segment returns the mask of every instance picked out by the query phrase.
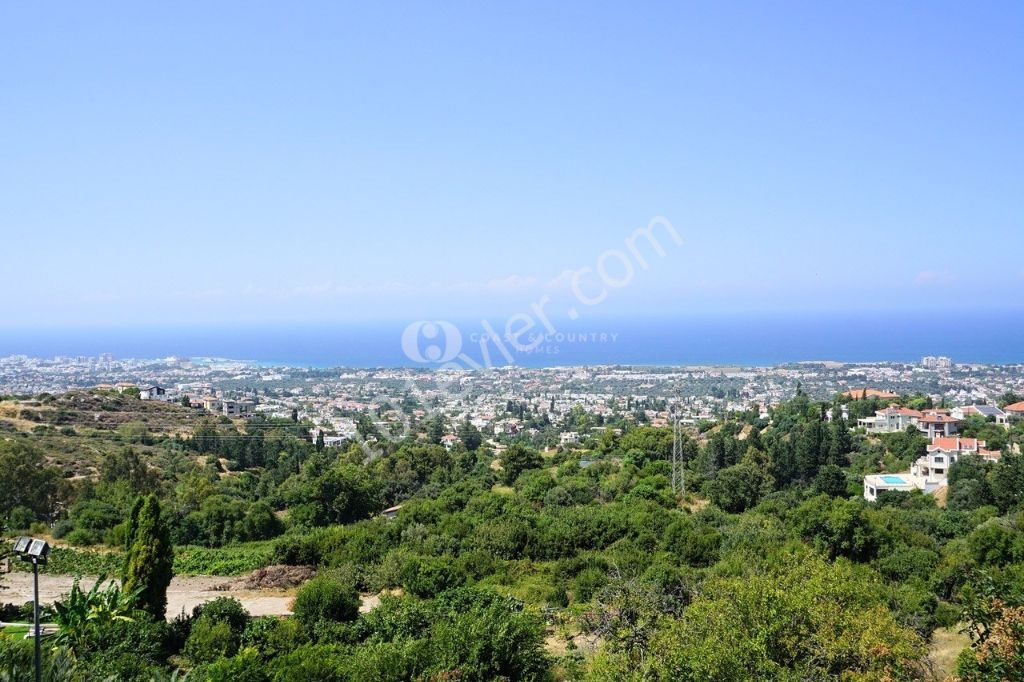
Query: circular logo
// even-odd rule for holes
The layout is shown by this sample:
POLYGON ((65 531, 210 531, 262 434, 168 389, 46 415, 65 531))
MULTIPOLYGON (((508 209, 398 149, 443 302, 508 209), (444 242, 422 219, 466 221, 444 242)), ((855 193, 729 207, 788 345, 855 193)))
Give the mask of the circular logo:
POLYGON ((462 342, 461 333, 452 323, 443 321, 416 321, 406 327, 402 335, 401 345, 406 357, 415 362, 445 363, 454 359, 460 354, 462 342))

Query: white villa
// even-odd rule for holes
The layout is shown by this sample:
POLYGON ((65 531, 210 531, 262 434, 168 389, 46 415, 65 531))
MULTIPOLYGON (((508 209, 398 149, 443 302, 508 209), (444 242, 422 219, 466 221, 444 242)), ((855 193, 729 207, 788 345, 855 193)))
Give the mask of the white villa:
POLYGON ((950 414, 945 410, 933 410, 921 411, 893 405, 885 409, 876 411, 875 416, 858 419, 858 426, 864 427, 868 433, 895 433, 903 431, 912 425, 931 439, 939 437, 949 437, 956 433, 960 419, 950 414))
POLYGON ((567 432, 560 433, 560 442, 562 445, 573 444, 577 444, 579 441, 579 436, 578 432, 572 431, 567 432))
POLYGON ((923 415, 918 411, 893 405, 885 409, 876 411, 875 416, 858 419, 858 426, 863 426, 870 433, 894 433, 904 431, 909 426, 916 426, 918 421, 923 415))
POLYGON ((1009 419, 1007 414, 997 406, 991 405, 967 405, 969 406, 957 407, 951 410, 951 415, 956 418, 961 420, 973 415, 978 415, 988 420, 989 419, 1000 425, 1007 426, 1009 419))
POLYGON ((976 455, 987 461, 998 461, 1000 453, 986 449, 986 442, 971 438, 947 437, 936 437, 928 447, 926 455, 915 461, 909 472, 894 474, 873 474, 864 477, 864 497, 869 501, 876 501, 878 493, 890 490, 903 491, 921 490, 929 495, 948 484, 948 474, 950 466, 963 456, 976 455))

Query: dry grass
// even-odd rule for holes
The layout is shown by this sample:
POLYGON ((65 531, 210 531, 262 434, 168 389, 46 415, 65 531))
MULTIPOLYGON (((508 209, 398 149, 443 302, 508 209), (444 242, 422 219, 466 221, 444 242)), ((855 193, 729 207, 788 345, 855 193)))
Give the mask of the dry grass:
POLYGON ((682 499, 679 504, 680 508, 686 509, 692 513, 696 513, 709 506, 711 502, 707 499, 697 497, 692 494, 688 494, 686 498, 682 499))
POLYGON ((935 630, 929 645, 928 658, 933 671, 934 678, 937 682, 949 679, 955 671, 957 658, 963 649, 970 645, 970 639, 965 635, 959 632, 957 627, 952 628, 942 628, 935 630))

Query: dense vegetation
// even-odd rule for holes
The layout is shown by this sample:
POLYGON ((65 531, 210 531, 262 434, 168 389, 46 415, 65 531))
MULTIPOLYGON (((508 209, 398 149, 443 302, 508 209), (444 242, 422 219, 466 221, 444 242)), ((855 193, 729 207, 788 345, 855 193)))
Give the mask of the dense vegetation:
MULTIPOLYGON (((63 548, 55 556, 128 578, 125 587, 74 593, 62 606, 62 634, 47 651, 54 679, 160 679, 179 667, 196 680, 592 679, 713 680, 929 680, 928 642, 937 628, 964 629, 972 643, 957 663, 962 680, 1024 679, 1024 459, 1010 450, 1023 433, 972 420, 966 428, 1006 449, 998 465, 968 459, 954 466, 945 508, 929 495, 885 493, 875 505, 861 499, 863 472, 903 469, 924 450, 925 440, 913 431, 874 439, 847 427, 837 404, 820 404, 801 394, 762 420, 749 412, 692 433, 684 441, 687 496, 671 491, 671 433, 628 419, 601 423, 582 445, 541 452, 519 441, 497 451, 462 424, 424 422, 421 436, 389 444, 381 457, 368 458, 361 447, 325 448, 297 421, 203 422, 189 434, 120 429, 100 439, 68 432, 99 452, 94 475, 67 481, 38 435, 11 431, 0 438, 0 512, 11 531, 32 528, 76 546, 100 545, 101 554, 63 548), (252 618, 233 599, 221 598, 167 623, 160 617, 173 544, 175 572, 241 572, 269 563, 316 566, 319 575, 299 589, 292 618, 252 618), (447 429, 465 436, 451 451, 433 442, 447 429), (381 605, 360 616, 359 595, 380 593, 381 605), (397 502, 403 507, 393 520, 377 514, 397 502)), ((31 653, 23 643, 0 638, 0 672, 21 680, 31 653)), ((872 404, 847 400, 851 420, 872 404)))

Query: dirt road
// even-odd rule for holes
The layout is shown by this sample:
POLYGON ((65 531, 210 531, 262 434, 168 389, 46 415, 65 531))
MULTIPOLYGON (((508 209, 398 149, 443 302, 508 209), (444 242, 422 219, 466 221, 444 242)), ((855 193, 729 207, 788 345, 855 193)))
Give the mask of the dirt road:
MULTIPOLYGON (((230 596, 238 599, 253 616, 284 615, 290 614, 289 606, 296 590, 281 590, 273 589, 251 590, 239 588, 237 579, 221 577, 201 576, 177 577, 172 578, 168 591, 168 617, 173 618, 184 610, 189 613, 195 606, 220 596, 230 596)), ((0 576, 0 602, 22 604, 32 600, 32 574, 17 572, 0 576)), ((70 591, 73 580, 72 576, 40 574, 39 579, 40 599, 42 603, 51 603, 70 591)), ((83 589, 89 589, 95 581, 94 577, 83 577, 80 584, 83 589)))

